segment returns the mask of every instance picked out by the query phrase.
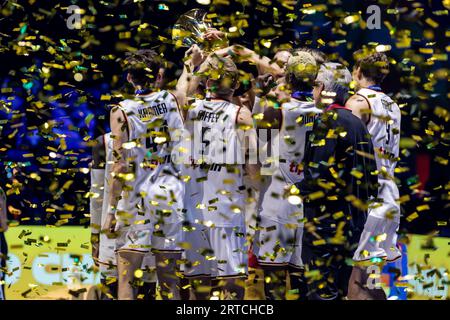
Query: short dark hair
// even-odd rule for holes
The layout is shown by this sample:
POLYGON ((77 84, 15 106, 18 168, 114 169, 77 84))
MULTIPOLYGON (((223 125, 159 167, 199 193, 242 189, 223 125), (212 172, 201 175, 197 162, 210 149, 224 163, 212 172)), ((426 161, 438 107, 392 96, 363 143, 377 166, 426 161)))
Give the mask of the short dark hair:
POLYGON ((354 53, 354 55, 356 62, 354 67, 357 68, 359 67, 362 74, 365 78, 376 83, 377 84, 381 84, 382 82, 389 73, 389 62, 387 57, 384 53, 380 52, 370 53, 366 53, 368 52, 363 50, 359 50, 354 53))
POLYGON ((157 53, 157 52, 151 49, 141 49, 134 52, 127 52, 125 60, 125 68, 129 75, 130 74, 132 80, 135 85, 145 86, 144 87, 148 86, 155 81, 158 74, 159 70, 163 65, 163 61, 161 57, 157 53))

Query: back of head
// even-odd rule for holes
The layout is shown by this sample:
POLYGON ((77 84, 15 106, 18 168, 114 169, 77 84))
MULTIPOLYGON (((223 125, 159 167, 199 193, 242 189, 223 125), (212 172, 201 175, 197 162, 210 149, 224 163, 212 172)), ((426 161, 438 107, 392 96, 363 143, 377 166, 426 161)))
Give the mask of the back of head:
POLYGON ((334 102, 339 104, 344 105, 348 97, 349 85, 352 79, 352 77, 348 69, 343 65, 339 63, 327 62, 322 64, 317 75, 316 82, 318 84, 323 84, 323 89, 325 92, 322 91, 322 103, 326 104, 330 104, 334 102))
POLYGON ((220 57, 216 55, 212 54, 203 62, 204 66, 200 69, 203 69, 203 75, 206 80, 206 84, 209 91, 217 96, 221 97, 225 97, 233 94, 238 85, 239 76, 239 72, 235 64, 231 59, 224 57, 220 57))
POLYGON ((312 89, 314 81, 316 77, 318 68, 316 62, 314 58, 310 53, 301 51, 290 57, 287 63, 286 70, 286 83, 290 86, 292 90, 299 91, 306 91, 310 92, 312 89))
POLYGON ((130 52, 126 54, 125 65, 125 69, 128 73, 132 81, 135 86, 149 87, 153 84, 157 77, 159 70, 162 65, 162 58, 154 50, 148 49, 142 49, 134 52, 130 52))
POLYGON ((315 60, 317 65, 324 64, 322 63, 328 62, 328 59, 325 53, 316 49, 309 48, 305 47, 303 47, 295 50, 294 55, 297 54, 299 54, 301 52, 306 52, 312 55, 315 60))
POLYGON ((360 68, 362 76, 378 85, 381 84, 384 79, 389 73, 389 62, 387 57, 384 53, 380 52, 373 52, 367 49, 363 49, 355 52, 354 57, 356 61, 355 68, 360 68))

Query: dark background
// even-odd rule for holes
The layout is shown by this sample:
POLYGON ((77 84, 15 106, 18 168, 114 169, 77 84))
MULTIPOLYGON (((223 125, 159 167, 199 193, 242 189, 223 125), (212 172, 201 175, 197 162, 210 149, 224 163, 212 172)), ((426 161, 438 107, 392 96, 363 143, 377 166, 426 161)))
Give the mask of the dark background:
POLYGON ((240 37, 231 37, 231 42, 243 44, 271 58, 278 47, 288 44, 292 47, 306 46, 321 49, 334 61, 339 61, 351 68, 354 62, 351 53, 372 41, 391 46, 388 56, 396 63, 391 65, 391 72, 381 87, 402 106, 402 135, 400 171, 397 175, 402 200, 402 232, 435 233, 450 237, 448 192, 450 188, 448 158, 450 141, 447 81, 448 9, 439 1, 299 1, 292 10, 283 5, 287 1, 229 1, 228 5, 203 6, 194 1, 54 1, 20 1, 1 1, 0 36, 0 159, 2 163, 1 185, 8 194, 11 218, 23 224, 88 224, 89 200, 86 195, 89 189, 89 175, 79 170, 89 166, 91 147, 90 140, 108 131, 108 115, 111 104, 120 99, 116 94, 129 92, 120 63, 129 48, 154 48, 179 66, 185 49, 176 49, 170 41, 170 28, 181 14, 192 8, 203 8, 218 15, 213 20, 217 28, 241 27, 240 37), (367 6, 375 3, 381 7, 382 30, 370 30, 364 27, 367 6), (74 3, 84 10, 81 30, 68 30, 66 7, 74 3), (360 21, 346 24, 343 18, 360 13, 360 21), (262 46, 261 39, 271 40, 271 48, 262 46), (75 72, 84 75, 81 83, 74 80, 75 72), (316 9, 316 13, 306 14, 302 9, 316 9), (411 42, 405 46, 400 45, 406 38, 411 42), (48 157, 54 151, 56 158, 48 157))

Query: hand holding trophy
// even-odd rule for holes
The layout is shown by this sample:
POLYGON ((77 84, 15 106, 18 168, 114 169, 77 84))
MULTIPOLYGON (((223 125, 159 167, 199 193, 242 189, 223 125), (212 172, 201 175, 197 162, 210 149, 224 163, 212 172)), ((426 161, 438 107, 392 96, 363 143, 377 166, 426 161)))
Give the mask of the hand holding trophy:
POLYGON ((207 52, 211 52, 218 49, 224 48, 228 46, 228 42, 224 33, 212 27, 211 21, 207 19, 207 12, 202 9, 192 9, 179 17, 172 30, 172 39, 177 47, 190 47, 194 44, 197 44, 201 49, 207 52))

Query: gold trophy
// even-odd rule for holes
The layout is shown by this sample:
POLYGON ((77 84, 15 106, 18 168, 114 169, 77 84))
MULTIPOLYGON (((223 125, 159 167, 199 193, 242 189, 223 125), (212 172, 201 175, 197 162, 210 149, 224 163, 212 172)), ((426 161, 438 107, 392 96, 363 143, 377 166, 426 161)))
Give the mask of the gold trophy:
POLYGON ((203 38, 204 33, 210 28, 212 28, 212 24, 211 20, 208 20, 206 11, 202 9, 192 9, 179 17, 172 30, 172 39, 176 47, 190 47, 194 44, 196 44, 201 48, 207 52, 211 52, 218 49, 224 48, 228 46, 228 42, 226 38, 209 41, 203 38))

